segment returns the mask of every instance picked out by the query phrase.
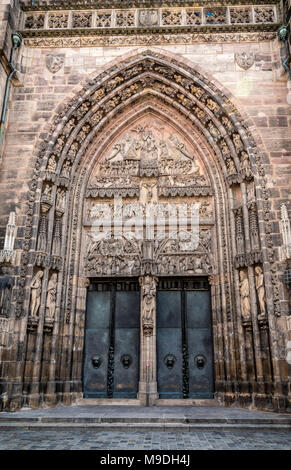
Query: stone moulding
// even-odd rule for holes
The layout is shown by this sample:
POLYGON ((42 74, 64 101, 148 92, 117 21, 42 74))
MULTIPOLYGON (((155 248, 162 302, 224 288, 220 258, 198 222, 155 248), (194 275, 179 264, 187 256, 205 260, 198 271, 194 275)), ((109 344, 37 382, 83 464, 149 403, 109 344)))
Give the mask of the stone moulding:
POLYGON ((214 194, 211 187, 199 187, 195 186, 197 187, 173 187, 175 188, 167 187, 160 187, 159 190, 159 194, 160 196, 171 197, 181 197, 188 196, 186 197, 197 196, 206 196, 214 194))
MULTIPOLYGON (((175 7, 190 7, 205 6, 205 0, 136 0, 102 0, 102 8, 131 8, 135 7, 140 8, 158 8, 162 6, 175 7)), ((82 9, 83 7, 87 10, 94 9, 100 9, 100 0, 84 0, 81 2, 77 0, 37 0, 32 3, 31 0, 22 0, 20 3, 23 11, 56 10, 63 10, 67 7, 76 9, 82 9)), ((207 6, 221 6, 226 4, 233 6, 252 5, 254 0, 245 0, 235 1, 231 0, 227 1, 215 1, 211 0, 207 2, 207 6)), ((256 0, 256 5, 263 5, 274 4, 274 0, 256 0)))
POLYGON ((127 197, 132 198, 138 196, 140 192, 139 188, 106 188, 96 189, 92 188, 94 189, 88 189, 86 193, 86 197, 99 198, 110 198, 116 196, 127 197))
POLYGON ((25 46, 29 47, 50 48, 82 47, 111 46, 124 46, 135 45, 144 46, 157 45, 176 44, 235 43, 271 41, 277 37, 276 31, 271 32, 232 33, 217 33, 205 34, 201 33, 185 34, 168 34, 148 35, 106 36, 102 35, 88 36, 69 37, 68 34, 64 37, 60 37, 56 34, 51 37, 41 37, 37 35, 23 33, 25 46))

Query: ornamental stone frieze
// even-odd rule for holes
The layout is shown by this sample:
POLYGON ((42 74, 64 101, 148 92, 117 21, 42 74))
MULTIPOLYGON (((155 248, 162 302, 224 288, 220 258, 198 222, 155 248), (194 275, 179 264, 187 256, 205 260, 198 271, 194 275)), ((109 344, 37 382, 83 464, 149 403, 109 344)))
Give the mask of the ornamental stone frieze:
POLYGON ((39 34, 31 36, 30 32, 21 31, 24 38, 24 43, 27 47, 50 48, 94 47, 104 47, 109 46, 113 47, 122 46, 138 46, 165 45, 186 44, 184 45, 198 44, 221 43, 244 43, 270 41, 276 39, 277 35, 276 31, 272 32, 231 32, 215 33, 207 32, 183 33, 177 34, 175 30, 171 32, 154 34, 134 34, 118 35, 114 32, 110 35, 96 35, 96 30, 90 35, 84 31, 81 36, 71 37, 67 30, 64 31, 68 34, 62 36, 58 30, 56 37, 51 34, 43 37, 39 34))
POLYGON ((91 9, 86 11, 86 4, 84 10, 77 11, 71 8, 67 9, 64 4, 62 10, 51 10, 45 11, 40 7, 38 11, 27 8, 23 15, 21 27, 24 33, 37 31, 42 33, 46 31, 48 35, 55 30, 70 31, 74 36, 76 32, 83 30, 126 30, 126 34, 130 34, 130 29, 139 29, 141 33, 145 29, 160 32, 175 28, 184 32, 190 28, 205 31, 210 28, 220 27, 230 27, 234 30, 241 29, 249 30, 256 29, 262 25, 267 29, 271 25, 276 24, 278 20, 278 12, 275 4, 265 5, 256 5, 234 6, 190 7, 192 8, 182 7, 153 8, 91 9))
MULTIPOLYGON (((203 1, 200 8, 199 2, 192 7, 185 7, 181 6, 160 8, 128 8, 123 4, 116 9, 95 9, 93 4, 84 2, 84 11, 80 10, 80 4, 75 11, 71 3, 60 3, 60 9, 55 1, 52 5, 35 4, 33 9, 31 5, 23 6, 23 12, 19 27, 27 47, 71 47, 139 45, 147 46, 157 44, 185 44, 219 42, 254 42, 271 40, 275 38, 279 19, 279 13, 275 4, 265 5, 236 5, 203 7, 203 1)), ((51 73, 55 73, 63 66, 63 57, 59 54, 52 55, 48 54, 46 64, 51 73)), ((244 57, 240 57, 236 60, 244 68, 249 66, 249 61, 244 57)))

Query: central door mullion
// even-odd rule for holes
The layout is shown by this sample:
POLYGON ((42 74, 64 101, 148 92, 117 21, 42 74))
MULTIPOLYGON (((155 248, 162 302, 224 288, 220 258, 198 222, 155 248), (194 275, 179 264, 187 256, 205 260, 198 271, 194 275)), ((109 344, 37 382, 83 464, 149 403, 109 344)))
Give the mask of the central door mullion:
POLYGON ((184 282, 182 282, 181 289, 181 317, 182 339, 182 370, 183 392, 183 398, 189 398, 189 370, 188 355, 187 332, 187 317, 186 312, 187 308, 186 303, 186 297, 184 287, 184 282))
POLYGON ((107 394, 108 398, 113 398, 114 376, 114 368, 115 336, 115 322, 116 300, 116 284, 112 282, 111 286, 110 307, 110 313, 109 336, 109 345, 108 358, 107 381, 107 394))

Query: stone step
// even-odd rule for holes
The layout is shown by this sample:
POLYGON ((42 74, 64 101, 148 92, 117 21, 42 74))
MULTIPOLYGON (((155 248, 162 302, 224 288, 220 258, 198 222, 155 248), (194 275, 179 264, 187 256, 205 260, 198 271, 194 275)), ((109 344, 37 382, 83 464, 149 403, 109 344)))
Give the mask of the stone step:
POLYGON ((217 400, 213 399, 158 399, 156 402, 156 406, 195 406, 208 406, 206 407, 213 406, 219 406, 219 402, 217 400))
POLYGON ((79 406, 142 406, 139 399, 107 399, 106 398, 100 399, 85 398, 81 398, 76 400, 76 405, 79 406))
POLYGON ((165 417, 153 416, 97 416, 93 417, 87 416, 79 416, 71 417, 61 416, 59 417, 55 416, 51 417, 47 416, 36 416, 16 417, 11 414, 5 416, 0 414, 0 426, 7 423, 61 423, 78 423, 82 424, 99 423, 106 423, 143 424, 160 423, 164 424, 168 423, 193 424, 207 423, 214 424, 280 424, 291 425, 291 416, 284 416, 272 415, 269 417, 262 417, 258 416, 254 417, 194 417, 189 416, 173 417, 169 416, 165 417))
POLYGON ((188 431, 202 429, 217 430, 230 429, 245 430, 249 429, 265 431, 266 430, 291 430, 291 416, 286 416, 270 414, 270 416, 229 416, 225 417, 213 416, 189 416, 185 415, 175 416, 151 416, 150 408, 145 416, 129 415, 125 412, 122 416, 83 416, 79 415, 75 416, 14 416, 10 413, 0 414, 0 429, 24 428, 29 429, 79 429, 114 430, 118 431, 129 430, 133 431, 166 430, 180 430, 188 431))
POLYGON ((155 431, 178 432, 203 431, 240 431, 244 430, 255 431, 291 431, 291 424, 253 423, 255 424, 245 423, 214 423, 208 422, 191 424, 181 423, 152 423, 148 422, 140 423, 110 423, 106 422, 102 423, 95 422, 91 423, 87 422, 37 422, 27 421, 15 422, 6 422, 0 424, 0 430, 22 429, 33 430, 82 430, 109 431, 130 431, 134 432, 155 431))
MULTIPOLYGON (((81 406, 142 406, 140 400, 136 399, 103 399, 81 398, 76 400, 76 405, 81 406)), ((155 406, 208 406, 219 406, 218 400, 213 399, 157 399, 155 406)))

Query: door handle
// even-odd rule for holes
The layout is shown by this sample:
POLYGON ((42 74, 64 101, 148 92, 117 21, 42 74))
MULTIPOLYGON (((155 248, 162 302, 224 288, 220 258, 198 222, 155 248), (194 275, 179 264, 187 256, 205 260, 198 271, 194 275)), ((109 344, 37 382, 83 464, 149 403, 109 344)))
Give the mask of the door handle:
POLYGON ((176 361, 176 357, 172 354, 168 354, 164 359, 164 362, 166 366, 168 369, 172 369, 174 366, 176 361))
POLYGON ((205 357, 206 356, 201 355, 197 355, 194 359, 194 362, 198 369, 202 369, 204 368, 207 361, 205 357))
POLYGON ((101 366, 102 362, 102 358, 101 356, 96 354, 97 355, 95 355, 91 358, 91 362, 94 368, 97 369, 101 366))
POLYGON ((120 360, 122 364, 125 369, 128 369, 132 363, 132 357, 130 355, 126 354, 122 356, 120 360))

